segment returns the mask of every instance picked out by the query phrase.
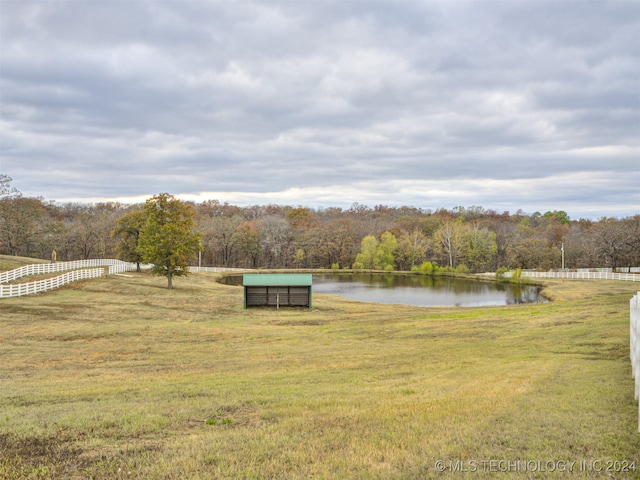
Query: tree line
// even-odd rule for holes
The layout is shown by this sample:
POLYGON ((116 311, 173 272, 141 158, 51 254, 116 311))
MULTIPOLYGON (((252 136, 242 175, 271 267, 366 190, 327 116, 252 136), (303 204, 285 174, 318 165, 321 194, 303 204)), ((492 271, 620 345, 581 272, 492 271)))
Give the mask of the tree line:
MULTIPOLYGON (((310 208, 302 206, 270 205, 237 206, 215 200, 199 203, 181 202, 191 213, 199 244, 189 255, 190 265, 253 268, 368 268, 388 270, 427 270, 434 267, 473 272, 494 271, 502 268, 543 269, 561 268, 563 255, 565 268, 624 267, 640 265, 640 214, 622 218, 602 218, 596 221, 583 219, 573 220, 563 211, 523 213, 498 212, 478 206, 431 210, 413 207, 369 206, 354 204, 349 208, 310 208)), ((145 218, 145 204, 131 205, 112 202, 91 204, 54 202, 22 196, 10 186, 6 176, 0 179, 0 253, 47 259, 55 248, 58 260, 126 257, 136 239, 126 233, 136 215, 145 218)))

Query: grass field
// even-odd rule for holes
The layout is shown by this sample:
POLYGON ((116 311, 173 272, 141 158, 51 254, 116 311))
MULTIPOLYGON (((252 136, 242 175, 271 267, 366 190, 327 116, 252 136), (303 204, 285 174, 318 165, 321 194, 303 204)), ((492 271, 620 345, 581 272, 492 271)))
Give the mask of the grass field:
POLYGON ((316 294, 313 310, 242 309, 242 288, 220 285, 215 274, 200 273, 176 280, 174 290, 166 289, 166 279, 139 273, 85 281, 41 295, 0 300, 0 479, 42 479, 379 478, 640 478, 640 439, 629 357, 629 300, 640 285, 627 282, 587 281, 548 282, 547 293, 555 300, 547 304, 474 308, 426 308, 369 304, 316 294))

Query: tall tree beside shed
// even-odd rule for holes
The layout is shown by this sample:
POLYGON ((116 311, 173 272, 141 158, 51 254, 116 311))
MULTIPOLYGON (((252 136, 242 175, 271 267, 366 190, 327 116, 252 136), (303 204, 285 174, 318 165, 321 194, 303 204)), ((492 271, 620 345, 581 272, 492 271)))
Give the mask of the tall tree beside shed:
POLYGON ((201 242, 200 233, 195 231, 194 211, 191 205, 183 202, 166 193, 161 193, 147 200, 144 208, 146 220, 139 237, 138 249, 144 262, 153 264, 152 273, 168 277, 168 289, 173 288, 172 282, 173 276, 181 276, 189 274, 188 265, 189 259, 194 258, 200 247, 201 242))

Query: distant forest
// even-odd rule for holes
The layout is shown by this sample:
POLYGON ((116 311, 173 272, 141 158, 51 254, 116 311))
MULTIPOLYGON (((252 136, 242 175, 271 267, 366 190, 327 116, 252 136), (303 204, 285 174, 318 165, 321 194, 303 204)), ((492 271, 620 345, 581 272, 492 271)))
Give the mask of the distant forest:
MULTIPOLYGON (((494 271, 503 268, 544 269, 561 268, 563 247, 565 268, 640 266, 640 214, 624 218, 603 218, 597 221, 570 219, 565 211, 501 213, 478 206, 431 210, 409 207, 367 206, 356 204, 347 209, 337 208, 316 209, 297 206, 262 205, 242 207, 212 200, 192 205, 197 228, 202 234, 201 266, 257 268, 370 268, 392 270, 428 270, 435 267, 467 272, 494 271)), ((58 261, 94 258, 118 258, 118 239, 113 233, 119 218, 144 206, 113 203, 84 204, 78 203, 57 204, 38 198, 26 198, 6 188, 0 198, 0 253, 48 259, 55 248, 58 261)), ((198 265, 198 257, 191 264, 198 265)))

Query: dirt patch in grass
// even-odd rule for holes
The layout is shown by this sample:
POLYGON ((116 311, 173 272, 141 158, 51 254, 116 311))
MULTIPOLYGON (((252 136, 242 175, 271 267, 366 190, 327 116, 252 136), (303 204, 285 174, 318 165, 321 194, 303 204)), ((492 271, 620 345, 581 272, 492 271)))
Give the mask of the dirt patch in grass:
POLYGON ((324 321, 315 319, 311 319, 309 320, 292 320, 277 322, 273 323, 276 325, 285 326, 315 326, 324 325, 328 322, 324 321))
POLYGON ((0 434, 0 476, 4 479, 9 480, 30 478, 73 478, 73 472, 77 472, 80 465, 78 460, 83 451, 76 446, 73 440, 58 435, 45 437, 26 437, 22 438, 8 434, 0 434))

